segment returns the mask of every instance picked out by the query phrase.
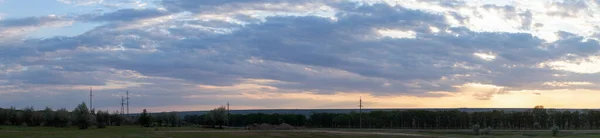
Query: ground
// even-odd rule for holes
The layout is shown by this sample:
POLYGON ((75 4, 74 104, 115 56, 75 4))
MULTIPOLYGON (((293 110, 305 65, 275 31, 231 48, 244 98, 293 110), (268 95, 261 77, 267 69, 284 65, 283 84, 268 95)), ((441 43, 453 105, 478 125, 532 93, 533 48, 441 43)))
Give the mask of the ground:
MULTIPOLYGON (((501 130, 496 130, 492 131, 492 135, 486 136, 480 136, 472 135, 469 130, 419 130, 365 129, 361 130, 355 129, 321 129, 299 130, 282 130, 260 131, 252 131, 237 129, 227 129, 223 130, 205 129, 193 127, 161 128, 156 129, 152 128, 145 128, 137 126, 110 126, 104 129, 95 129, 79 130, 73 127, 65 128, 41 127, 0 126, 0 137, 4 137, 51 138, 77 137, 94 138, 184 138, 191 137, 195 138, 199 137, 206 138, 528 138, 531 136, 523 136, 524 133, 534 135, 538 138, 552 137, 549 130, 527 131, 501 130)), ((559 138, 592 138, 596 137, 600 138, 600 130, 576 130, 574 131, 561 131, 559 138)))

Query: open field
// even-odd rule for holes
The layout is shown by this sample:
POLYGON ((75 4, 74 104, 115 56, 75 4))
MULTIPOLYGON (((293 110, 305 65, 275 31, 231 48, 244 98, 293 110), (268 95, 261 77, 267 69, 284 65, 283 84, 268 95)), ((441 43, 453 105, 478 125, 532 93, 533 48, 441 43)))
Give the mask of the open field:
MULTIPOLYGON (((541 138, 552 137, 550 130, 492 130, 491 135, 473 135, 472 130, 468 129, 317 129, 317 131, 341 131, 354 132, 387 133, 417 134, 429 137, 454 138, 527 138, 531 137, 532 134, 534 138, 541 138), (530 136, 524 136, 524 134, 528 135, 530 136)), ((600 138, 600 130, 561 130, 557 137, 564 138, 600 138)))
POLYGON ((130 126, 110 127, 103 129, 95 129, 79 130, 75 127, 65 128, 41 127, 25 127, 3 126, 0 129, 0 137, 13 137, 17 138, 21 137, 34 138, 62 138, 66 137, 105 138, 188 138, 269 138, 409 138, 422 137, 411 134, 406 135, 400 134, 371 134, 370 132, 356 133, 350 133, 346 131, 330 131, 332 132, 318 131, 312 132, 307 130, 297 131, 249 131, 237 129, 229 129, 221 130, 186 127, 176 128, 161 128, 157 131, 152 128, 144 128, 136 126, 130 126))
MULTIPOLYGON (((537 138, 551 137, 550 132, 546 130, 530 131, 502 130, 496 130, 492 131, 492 135, 486 136, 479 136, 471 135, 471 130, 413 130, 373 129, 365 129, 361 130, 355 129, 321 129, 299 130, 282 130, 260 131, 251 131, 236 129, 227 129, 223 130, 188 127, 170 128, 159 128, 157 131, 152 128, 145 128, 134 126, 109 127, 104 129, 95 129, 79 130, 73 127, 67 128, 39 127, 28 127, 2 126, 0 129, 0 137, 55 138, 73 137, 110 138, 184 138, 192 137, 213 138, 527 138, 530 136, 523 136, 523 133, 536 135, 537 138)), ((600 130, 563 130, 558 137, 563 138, 600 138, 600 130)))

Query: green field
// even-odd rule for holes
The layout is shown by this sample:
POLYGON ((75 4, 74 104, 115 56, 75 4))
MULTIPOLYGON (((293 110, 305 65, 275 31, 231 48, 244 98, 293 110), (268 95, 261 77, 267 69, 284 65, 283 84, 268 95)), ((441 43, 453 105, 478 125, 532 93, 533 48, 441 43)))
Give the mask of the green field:
POLYGON ((70 137, 93 138, 318 138, 398 138, 409 138, 412 136, 393 136, 385 135, 363 134, 338 134, 322 132, 309 132, 304 130, 300 131, 249 131, 237 129, 227 129, 223 130, 188 127, 172 128, 159 128, 156 130, 153 128, 146 128, 135 126, 114 126, 103 129, 98 129, 94 128, 85 130, 79 130, 75 127, 65 128, 41 127, 28 127, 2 126, 0 129, 0 137, 14 137, 18 138, 22 137, 29 138, 59 138, 70 137))
MULTIPOLYGON (((428 138, 436 137, 443 138, 527 138, 532 136, 523 136, 523 133, 535 135, 539 138, 548 137, 552 137, 549 131, 524 131, 502 130, 493 131, 492 135, 485 136, 481 135, 479 136, 473 135, 467 130, 384 130, 368 129, 364 130, 348 129, 322 129, 300 130, 291 130, 251 131, 236 129, 226 129, 222 130, 197 128, 193 127, 161 128, 156 129, 152 128, 146 128, 135 126, 124 126, 116 127, 114 126, 103 129, 98 129, 94 128, 85 130, 80 130, 74 127, 66 128, 40 127, 30 127, 2 126, 0 129, 0 137, 49 138, 81 137, 82 138, 428 138)), ((596 130, 579 130, 575 131, 561 131, 559 138, 600 138, 600 131, 596 130)))

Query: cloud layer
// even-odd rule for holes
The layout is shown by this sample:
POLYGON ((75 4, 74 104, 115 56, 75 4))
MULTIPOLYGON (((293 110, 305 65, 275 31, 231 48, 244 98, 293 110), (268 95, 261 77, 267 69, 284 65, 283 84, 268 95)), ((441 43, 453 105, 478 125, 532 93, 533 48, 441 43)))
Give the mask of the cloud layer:
MULTIPOLYGON (((234 100, 251 108, 278 108, 266 105, 270 102, 290 105, 303 102, 301 98, 294 100, 278 100, 274 98, 255 98, 261 96, 277 94, 300 94, 322 96, 344 93, 357 93, 376 97, 403 96, 426 98, 445 98, 465 92, 477 91, 472 96, 473 100, 490 100, 496 95, 504 95, 526 90, 582 89, 599 90, 594 84, 599 81, 596 68, 600 47, 598 35, 581 28, 598 28, 590 17, 599 16, 592 7, 600 5, 594 1, 552 2, 544 4, 558 7, 556 11, 542 11, 532 3, 476 4, 466 1, 438 1, 424 0, 405 2, 377 2, 256 0, 252 1, 220 0, 195 1, 179 0, 155 1, 153 6, 132 8, 124 7, 99 12, 65 16, 57 15, 0 20, 0 43, 0 79, 2 99, 7 105, 26 106, 27 102, 13 97, 42 96, 36 104, 62 107, 82 101, 89 87, 98 88, 98 108, 115 108, 123 91, 131 90, 138 102, 137 107, 194 106, 202 107, 234 100), (79 23, 102 23, 78 36, 54 36, 46 38, 27 38, 22 36, 39 28, 60 28, 79 23), (569 17, 575 24, 546 22, 569 17)), ((60 2, 82 6, 102 4, 102 1, 66 1, 60 2)), ((335 108, 348 101, 322 106, 314 105, 314 108, 335 108)))

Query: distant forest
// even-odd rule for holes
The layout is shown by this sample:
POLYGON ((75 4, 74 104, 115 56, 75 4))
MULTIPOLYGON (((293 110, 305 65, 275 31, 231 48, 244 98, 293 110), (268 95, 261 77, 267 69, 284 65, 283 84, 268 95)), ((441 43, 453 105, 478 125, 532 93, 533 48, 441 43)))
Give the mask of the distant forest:
MULTIPOLYGON (((280 124, 285 123, 295 126, 304 126, 318 128, 375 128, 398 129, 470 129, 474 124, 485 128, 490 127, 494 129, 549 129, 554 126, 558 126, 562 129, 600 129, 600 110, 569 111, 568 110, 560 111, 552 109, 546 109, 542 106, 537 106, 531 109, 521 112, 506 112, 501 110, 497 110, 481 112, 468 112, 456 110, 408 110, 386 111, 373 111, 360 114, 359 112, 343 113, 313 113, 307 117, 303 115, 291 114, 269 114, 257 113, 241 115, 239 114, 233 114, 229 116, 229 125, 234 126, 244 126, 256 123, 280 124)), ((187 123, 199 125, 211 125, 213 122, 205 115, 186 115, 183 120, 187 123)))
POLYGON ((397 129, 469 129, 475 126, 484 128, 503 129, 549 129, 556 126, 562 129, 600 129, 600 110, 585 110, 577 111, 546 109, 542 106, 537 106, 529 110, 517 112, 497 110, 478 112, 470 112, 455 110, 434 110, 410 109, 400 110, 340 113, 313 113, 307 116, 300 114, 267 114, 261 113, 239 114, 228 114, 224 107, 214 109, 205 114, 187 115, 181 117, 177 112, 149 113, 145 111, 139 116, 127 116, 116 111, 111 114, 107 111, 100 111, 88 110, 84 103, 71 111, 64 109, 53 110, 49 108, 37 111, 30 107, 19 110, 14 108, 0 109, 0 125, 40 126, 59 127, 77 126, 84 128, 95 126, 100 127, 126 125, 141 125, 146 127, 167 126, 172 127, 198 125, 218 127, 225 126, 242 127, 254 124, 260 124, 264 123, 274 125, 285 123, 294 126, 314 128, 374 128, 397 129))

